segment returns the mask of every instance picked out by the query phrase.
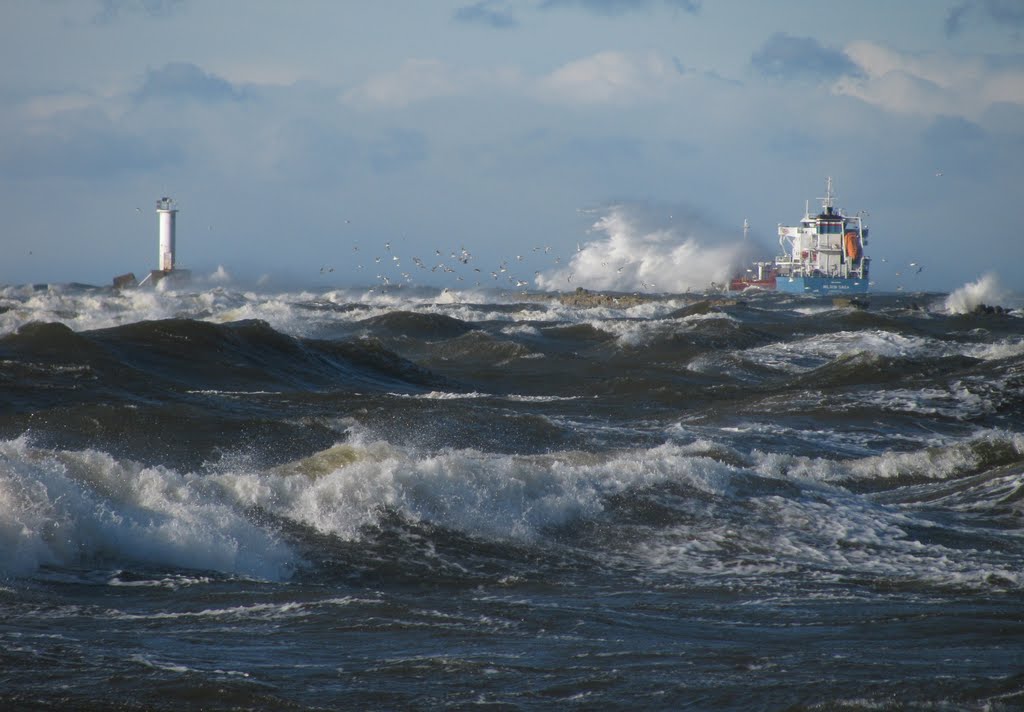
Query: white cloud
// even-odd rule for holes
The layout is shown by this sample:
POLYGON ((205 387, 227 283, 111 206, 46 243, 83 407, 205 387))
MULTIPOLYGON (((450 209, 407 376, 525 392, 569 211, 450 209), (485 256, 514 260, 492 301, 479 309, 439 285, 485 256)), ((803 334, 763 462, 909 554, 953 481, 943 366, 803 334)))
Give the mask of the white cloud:
POLYGON ((632 103, 636 101, 664 96, 681 77, 672 62, 652 52, 638 55, 610 51, 596 54, 567 64, 539 80, 538 88, 542 97, 555 101, 587 104, 632 103))
POLYGON ((486 70, 460 70, 436 59, 413 59, 405 61, 397 70, 377 74, 343 95, 344 103, 367 107, 402 108, 417 102, 436 98, 462 95, 478 90, 519 84, 521 80, 516 70, 501 68, 486 70))
POLYGON ((21 108, 26 118, 33 121, 50 119, 59 114, 71 111, 79 111, 95 107, 100 102, 96 97, 80 92, 71 92, 59 94, 50 94, 30 97, 21 108))
POLYGON ((396 70, 377 74, 343 95, 343 102, 366 108, 402 108, 424 100, 461 95, 492 89, 504 89, 527 94, 543 101, 561 104, 629 104, 668 96, 684 78, 672 60, 653 52, 635 54, 607 51, 570 62, 545 75, 527 78, 516 68, 501 68, 466 70, 457 68, 435 59, 415 59, 406 61, 396 70))
POLYGON ((995 103, 1005 102, 1024 105, 1024 65, 994 66, 984 57, 963 58, 947 53, 909 54, 866 41, 851 43, 845 51, 863 70, 864 77, 844 77, 832 87, 836 93, 853 97, 895 113, 930 116, 947 115, 976 119, 995 103))
POLYGON ((347 103, 396 107, 404 107, 412 103, 426 99, 452 95, 458 93, 458 83, 451 68, 437 60, 412 59, 405 62, 395 71, 382 73, 370 78, 362 85, 346 93, 344 98, 347 103))

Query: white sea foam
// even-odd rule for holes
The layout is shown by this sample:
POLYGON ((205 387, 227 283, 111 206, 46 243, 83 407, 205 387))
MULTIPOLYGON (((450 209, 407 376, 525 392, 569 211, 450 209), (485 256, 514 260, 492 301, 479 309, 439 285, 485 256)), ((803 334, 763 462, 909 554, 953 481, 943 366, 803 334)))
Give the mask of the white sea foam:
POLYGON ((964 355, 985 360, 989 360, 994 361, 1013 358, 1024 354, 1024 339, 1020 338, 1009 339, 1011 340, 997 341, 992 343, 976 345, 968 345, 964 347, 964 355))
POLYGON ((502 328, 501 333, 508 336, 517 336, 538 337, 542 334, 541 330, 534 325, 530 324, 513 324, 502 328))
POLYGON ((546 528, 601 513, 605 497, 625 489, 668 480, 685 481, 701 489, 721 491, 727 487, 731 468, 708 457, 695 456, 680 446, 666 445, 657 448, 600 455, 577 452, 527 456, 482 453, 474 450, 445 451, 427 454, 380 441, 363 441, 357 437, 349 444, 341 445, 269 473, 228 472, 212 477, 225 494, 241 507, 258 506, 321 531, 348 539, 358 538, 362 527, 376 523, 384 508, 395 509, 411 520, 425 520, 487 538, 533 540, 546 528))
POLYGON ((500 395, 477 392, 456 393, 436 391, 423 394, 388 393, 389 396, 402 399, 425 400, 455 400, 488 398, 501 399, 518 402, 550 402, 576 400, 577 396, 530 395, 532 396, 512 394, 500 395))
MULTIPOLYGON (((302 562, 275 529, 253 523, 243 514, 252 507, 341 539, 358 540, 390 510, 412 521, 426 521, 482 538, 528 542, 543 539, 549 528, 602 516, 610 496, 669 483, 685 485, 734 507, 736 478, 757 477, 782 480, 804 489, 827 488, 827 497, 762 496, 751 501, 757 516, 748 527, 700 516, 684 528, 654 527, 656 538, 616 548, 608 556, 627 555, 636 545, 650 566, 732 575, 792 570, 811 562, 823 571, 842 570, 973 585, 985 577, 969 558, 922 553, 904 528, 908 514, 845 492, 842 487, 854 481, 899 478, 950 480, 978 467, 986 439, 1024 454, 1024 437, 998 432, 905 453, 834 459, 742 450, 706 436, 656 446, 599 453, 569 451, 532 456, 445 449, 433 452, 379 440, 349 422, 346 442, 270 470, 226 461, 218 472, 199 475, 143 466, 93 451, 55 452, 32 447, 25 438, 0 443, 0 561, 6 573, 26 573, 46 565, 71 566, 103 560, 225 572, 273 580, 287 577, 302 562), (737 547, 763 553, 746 558, 721 555, 737 547), (861 560, 869 549, 878 561, 861 560)), ((1001 580, 1016 581, 1017 573, 998 570, 1001 580)), ((144 585, 180 585, 159 577, 144 585)), ((998 496, 1013 494, 1003 482, 998 496)))
POLYGON ((388 393, 389 396, 397 398, 419 400, 451 400, 478 399, 492 397, 489 394, 477 392, 456 393, 450 392, 433 391, 425 394, 416 394, 388 393))
POLYGON ((160 467, 150 468, 93 451, 54 452, 33 448, 25 437, 0 443, 0 564, 6 572, 27 572, 44 565, 74 566, 82 563, 108 560, 145 562, 186 568, 205 569, 275 580, 289 575, 296 557, 273 531, 251 524, 240 511, 221 500, 209 497, 201 478, 160 467))
POLYGON ((342 538, 355 540, 389 508, 412 520, 425 520, 488 538, 532 540, 547 528, 600 513, 606 497, 627 488, 668 480, 682 480, 702 489, 720 491, 728 487, 730 467, 676 445, 598 455, 580 452, 519 456, 464 450, 427 453, 357 436, 351 442, 269 471, 244 466, 212 474, 180 473, 164 467, 151 468, 93 451, 56 452, 34 448, 25 438, 0 443, 0 561, 6 573, 26 573, 45 565, 70 566, 106 562, 142 562, 153 565, 209 570, 269 579, 286 578, 301 562, 275 530, 252 523, 243 512, 253 506, 342 538))
MULTIPOLYGON (((647 569, 669 574, 708 577, 718 580, 775 577, 781 574, 798 575, 804 580, 830 584, 874 578, 888 586, 900 581, 942 587, 991 591, 994 587, 1017 590, 1024 586, 1024 577, 1009 557, 1004 564, 990 552, 924 540, 922 532, 940 526, 916 515, 916 505, 887 504, 870 497, 830 488, 823 496, 790 497, 773 494, 749 498, 744 518, 699 519, 669 528, 654 529, 628 554, 647 569)), ((967 500, 986 510, 994 501, 993 494, 1004 496, 1019 489, 1023 476, 1016 472, 967 500)), ((863 464, 876 477, 880 468, 895 465, 904 472, 909 469, 927 470, 927 456, 910 454, 895 460, 863 464)), ((813 487, 825 470, 849 470, 849 465, 803 458, 807 477, 800 486, 813 487)), ((968 465, 955 449, 933 460, 953 473, 968 465)), ((788 467, 785 477, 789 481, 798 476, 797 467, 788 467)), ((926 506, 934 508, 938 503, 928 496, 926 506)), ((844 595, 845 588, 839 587, 836 595, 844 595)), ((622 565, 630 565, 627 555, 622 565)), ((956 501, 944 506, 956 507, 956 501)))
POLYGON ((109 328, 142 321, 183 318, 219 323, 253 320, 264 321, 277 331, 297 337, 330 338, 339 333, 350 333, 357 322, 401 311, 448 316, 469 323, 508 323, 506 334, 539 335, 539 324, 573 324, 591 322, 600 325, 620 325, 611 328, 634 328, 643 339, 641 320, 651 321, 656 329, 666 327, 657 320, 685 303, 679 300, 660 300, 622 309, 581 309, 561 304, 557 300, 529 303, 514 311, 496 307, 515 302, 514 295, 486 292, 448 292, 445 299, 437 290, 408 290, 386 293, 336 289, 320 293, 306 291, 286 292, 258 292, 236 289, 229 283, 217 286, 205 281, 191 289, 169 289, 162 291, 146 289, 116 290, 55 285, 43 289, 7 287, 0 290, 0 336, 14 332, 30 322, 52 322, 64 324, 76 332, 109 328), (620 326, 631 321, 634 327, 620 326))
MULTIPOLYGON (((861 354, 893 358, 906 358, 937 357, 955 354, 958 347, 934 339, 905 335, 880 330, 851 332, 843 331, 809 337, 791 342, 781 342, 735 352, 737 356, 758 366, 791 373, 802 373, 816 369, 840 357, 861 354)), ((717 360, 713 354, 693 361, 689 367, 695 370, 715 369, 717 360)))
POLYGON ((1004 447, 1024 458, 1024 435, 1000 431, 984 431, 967 441, 940 439, 932 441, 927 447, 905 452, 889 452, 885 454, 842 460, 774 453, 757 453, 755 470, 766 476, 832 483, 894 479, 898 478, 943 480, 959 476, 978 467, 985 447, 977 446, 1004 447))

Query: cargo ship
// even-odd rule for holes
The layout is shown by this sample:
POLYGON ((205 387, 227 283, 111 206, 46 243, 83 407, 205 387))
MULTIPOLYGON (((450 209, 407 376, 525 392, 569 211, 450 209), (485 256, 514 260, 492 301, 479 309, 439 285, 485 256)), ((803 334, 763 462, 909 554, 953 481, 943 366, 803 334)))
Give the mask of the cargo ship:
POLYGON ((750 289, 764 289, 796 294, 827 295, 864 294, 868 292, 870 259, 865 253, 868 237, 868 228, 864 226, 861 215, 846 215, 833 205, 832 179, 828 177, 826 195, 822 199, 821 212, 813 216, 805 206, 805 214, 798 226, 778 226, 779 243, 783 253, 770 262, 757 262, 730 280, 729 291, 744 291, 750 289))

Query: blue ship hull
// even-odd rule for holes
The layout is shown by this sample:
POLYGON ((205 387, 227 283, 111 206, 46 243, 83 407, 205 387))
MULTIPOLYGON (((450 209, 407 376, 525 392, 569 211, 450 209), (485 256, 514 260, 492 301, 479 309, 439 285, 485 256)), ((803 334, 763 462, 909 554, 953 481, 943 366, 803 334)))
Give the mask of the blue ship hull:
POLYGON ((824 295, 859 294, 867 294, 869 285, 868 279, 862 278, 818 277, 811 276, 790 278, 781 276, 776 280, 776 290, 780 292, 799 294, 824 295))

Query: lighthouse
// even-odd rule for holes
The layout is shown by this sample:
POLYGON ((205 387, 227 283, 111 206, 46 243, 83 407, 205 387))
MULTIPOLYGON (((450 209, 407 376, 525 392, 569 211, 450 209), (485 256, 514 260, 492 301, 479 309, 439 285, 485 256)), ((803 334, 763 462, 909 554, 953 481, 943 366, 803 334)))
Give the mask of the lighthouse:
POLYGON ((163 197, 156 201, 156 211, 158 215, 159 227, 159 238, 158 271, 169 272, 175 269, 175 244, 176 238, 175 231, 177 210, 174 206, 174 201, 168 197, 163 197))
POLYGON ((152 270, 141 282, 137 282, 134 273, 128 273, 114 277, 113 286, 118 289, 148 285, 153 287, 164 281, 164 286, 179 286, 190 282, 191 272, 176 266, 176 216, 178 211, 172 198, 164 196, 156 201, 156 211, 158 218, 159 240, 157 269, 152 270))

